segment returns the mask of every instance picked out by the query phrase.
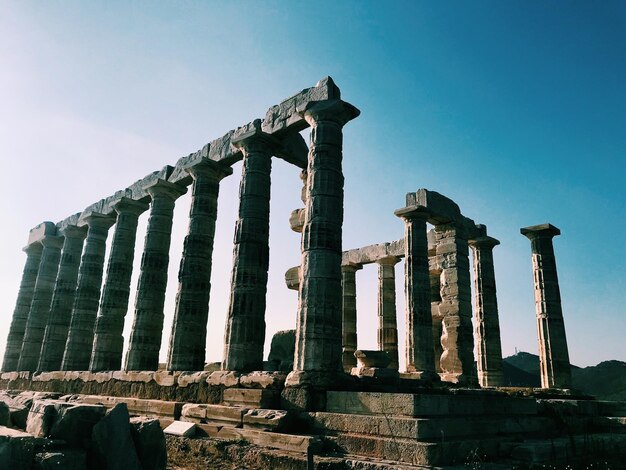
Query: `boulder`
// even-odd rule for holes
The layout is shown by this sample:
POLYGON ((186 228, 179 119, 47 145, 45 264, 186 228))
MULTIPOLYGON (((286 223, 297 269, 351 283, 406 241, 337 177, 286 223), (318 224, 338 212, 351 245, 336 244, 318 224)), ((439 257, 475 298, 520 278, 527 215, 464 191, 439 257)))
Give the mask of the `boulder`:
POLYGON ((14 400, 30 409, 34 401, 39 400, 53 400, 57 399, 62 396, 60 393, 48 392, 22 391, 14 397, 14 400))
POLYGON ((0 469, 23 470, 30 470, 32 464, 34 453, 35 438, 30 434, 17 430, 0 426, 0 469))
POLYGON ((165 470, 167 462, 166 441, 158 419, 142 417, 130 418, 130 426, 131 434, 141 466, 145 470, 165 470))
POLYGON ((10 424, 10 411, 9 407, 5 402, 1 401, 0 402, 0 426, 9 426, 10 424))
POLYGON ((33 463, 32 470, 87 470, 86 453, 83 449, 67 449, 62 451, 46 452, 37 453, 34 458, 33 463))
POLYGON ((67 403, 57 400, 35 400, 32 403, 27 419, 26 431, 36 437, 44 437, 48 436, 60 409, 60 408, 67 403))
POLYGON ((11 396, 5 393, 0 392, 0 402, 4 403, 8 406, 10 418, 10 422, 12 426, 22 429, 26 428, 27 419, 29 411, 29 408, 16 400, 11 396))
POLYGON ((92 434, 93 463, 90 468, 102 470, 141 470, 142 468, 131 435, 128 409, 125 403, 118 403, 93 427, 92 434))
POLYGON ((96 405, 84 404, 72 405, 68 404, 58 409, 57 416, 51 429, 49 436, 54 439, 60 439, 66 441, 69 446, 76 446, 87 447, 89 442, 94 425, 100 421, 105 415, 106 411, 106 407, 102 405, 96 405))
POLYGON ((272 338, 269 356, 268 355, 269 370, 285 372, 290 372, 293 368, 293 362, 295 347, 295 330, 285 330, 281 331, 277 331, 272 338))

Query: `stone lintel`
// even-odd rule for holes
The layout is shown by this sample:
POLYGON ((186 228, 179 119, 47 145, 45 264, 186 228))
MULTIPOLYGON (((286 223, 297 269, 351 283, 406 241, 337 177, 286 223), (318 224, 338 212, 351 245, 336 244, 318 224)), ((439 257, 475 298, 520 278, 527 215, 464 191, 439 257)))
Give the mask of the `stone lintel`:
POLYGON ((57 231, 56 225, 52 222, 48 221, 44 221, 32 229, 30 231, 27 246, 40 241, 47 236, 56 235, 57 231))
POLYGON ((472 219, 463 216, 458 205, 452 200, 435 191, 428 190, 424 188, 420 188, 415 193, 406 193, 406 203, 408 208, 416 205, 425 207, 432 214, 427 221, 433 225, 438 225, 452 223, 457 227, 465 230, 468 238, 475 238, 482 235, 486 235, 486 227, 483 225, 477 226, 472 219))
POLYGON ((541 237, 553 237, 561 234, 560 230, 556 227, 549 223, 543 224, 521 228, 520 233, 530 239, 541 237))
POLYGON ((374 263, 380 260, 388 258, 403 258, 405 252, 404 241, 402 238, 401 240, 371 245, 359 248, 349 250, 342 252, 342 266, 351 264, 360 265, 374 263))
POLYGON ((81 213, 79 212, 77 213, 72 215, 56 223, 57 231, 57 233, 62 233, 64 230, 66 226, 77 226, 81 213))

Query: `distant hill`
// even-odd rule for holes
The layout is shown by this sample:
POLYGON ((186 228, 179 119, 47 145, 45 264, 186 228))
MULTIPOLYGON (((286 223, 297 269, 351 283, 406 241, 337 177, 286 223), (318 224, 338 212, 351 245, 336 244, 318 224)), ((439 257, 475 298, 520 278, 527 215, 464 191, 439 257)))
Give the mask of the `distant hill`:
MULTIPOLYGON (((626 401, 626 362, 613 360, 603 362, 597 365, 583 368, 572 365, 572 379, 574 388, 603 400, 621 400, 626 401)), ((514 355, 503 359, 503 372, 504 384, 507 386, 540 387, 539 356, 525 352, 519 352, 514 355)))

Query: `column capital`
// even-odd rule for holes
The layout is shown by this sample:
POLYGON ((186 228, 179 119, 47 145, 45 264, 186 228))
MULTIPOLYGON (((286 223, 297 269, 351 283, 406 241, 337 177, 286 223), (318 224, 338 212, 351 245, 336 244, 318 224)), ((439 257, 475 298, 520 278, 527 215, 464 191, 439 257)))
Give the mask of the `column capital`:
POLYGON ((426 207, 418 205, 413 206, 409 206, 402 208, 398 209, 394 211, 394 215, 401 218, 406 221, 409 220, 423 220, 427 221, 431 217, 431 213, 426 207))
POLYGON ((556 227, 549 223, 548 223, 522 228, 520 230, 521 234, 532 240, 536 238, 553 238, 553 237, 561 234, 560 230, 556 227))
POLYGON ((123 212, 139 215, 144 212, 149 208, 149 204, 142 202, 127 197, 123 197, 112 205, 113 209, 119 214, 123 212))
POLYGON ((245 156, 251 152, 260 152, 269 154, 270 157, 280 145, 276 138, 262 131, 261 126, 262 122, 259 118, 250 123, 236 130, 231 138, 231 144, 242 151, 245 156))
POLYGON ((500 244, 500 241, 492 237, 488 236, 481 236, 483 237, 478 237, 474 239, 468 240, 468 244, 473 247, 477 249, 481 249, 485 248, 490 249, 500 244))
POLYGON ((207 158, 203 158, 200 162, 186 169, 187 172, 195 179, 199 176, 206 176, 214 178, 217 182, 225 177, 231 175, 233 172, 232 168, 211 160, 207 158))
POLYGON ((64 236, 48 235, 41 239, 41 244, 46 248, 56 248, 61 249, 63 245, 64 240, 64 236))
POLYGON ((60 234, 67 238, 71 238, 84 239, 87 234, 87 230, 86 226, 68 225, 61 230, 60 229, 60 234))
POLYGON ((36 255, 41 253, 43 249, 43 245, 38 241, 38 242, 31 243, 23 248, 22 247, 22 251, 26 253, 29 256, 36 255))
POLYGON ((399 262, 400 262, 401 258, 396 256, 390 256, 382 258, 376 260, 375 263, 381 265, 394 266, 399 262))
POLYGON ((158 196, 165 196, 173 200, 174 200, 183 195, 187 192, 187 187, 183 186, 179 184, 173 183, 163 179, 158 179, 153 183, 146 187, 145 190, 151 197, 153 199, 158 196))
POLYGON ((354 263, 349 263, 341 266, 341 271, 344 272, 355 272, 362 269, 363 265, 362 264, 354 263))
POLYGON ((302 107, 295 111, 302 116, 311 127, 315 127, 320 121, 332 121, 337 123, 342 126, 351 120, 354 119, 360 115, 360 110, 351 104, 339 99, 333 99, 329 100, 308 102, 302 107))
POLYGON ((117 218, 113 215, 105 214, 97 212, 90 212, 85 215, 81 215, 79 222, 78 221, 79 226, 100 227, 107 229, 111 227, 115 222, 117 218))

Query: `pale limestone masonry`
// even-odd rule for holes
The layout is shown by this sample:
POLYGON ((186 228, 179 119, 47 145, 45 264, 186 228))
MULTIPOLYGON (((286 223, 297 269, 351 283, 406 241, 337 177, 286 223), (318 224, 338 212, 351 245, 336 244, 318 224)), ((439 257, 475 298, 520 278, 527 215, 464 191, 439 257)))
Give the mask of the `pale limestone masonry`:
POLYGON ((521 233, 531 241, 534 290, 539 348, 541 382, 543 388, 571 388, 571 371, 565 331, 555 257, 552 240, 554 236, 560 235, 560 229, 550 224, 544 224, 520 229, 521 233))

